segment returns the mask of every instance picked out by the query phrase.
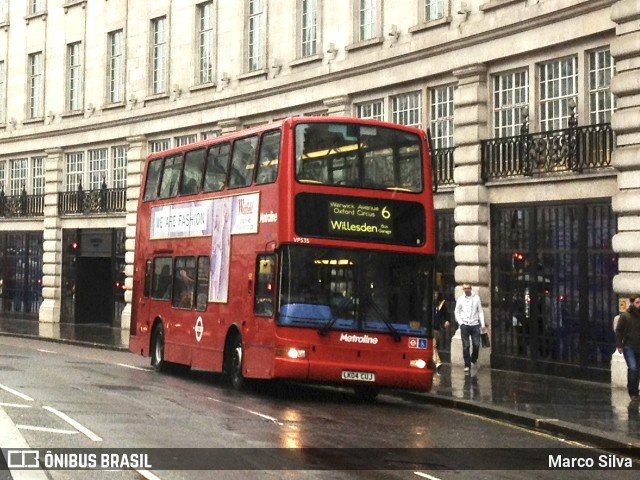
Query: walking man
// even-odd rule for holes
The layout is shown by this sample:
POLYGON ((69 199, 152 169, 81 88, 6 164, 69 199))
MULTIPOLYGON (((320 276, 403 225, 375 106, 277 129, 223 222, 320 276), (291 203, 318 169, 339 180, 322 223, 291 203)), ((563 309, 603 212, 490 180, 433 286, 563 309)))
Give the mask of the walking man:
POLYGON ((640 295, 635 295, 630 297, 630 305, 628 309, 620 315, 616 328, 616 343, 617 351, 623 354, 628 368, 627 375, 627 389, 631 399, 630 406, 639 406, 640 402, 639 393, 640 344, 640 295))
POLYGON ((479 296, 474 293, 470 284, 466 283, 463 286, 464 293, 457 299, 454 313, 456 322, 459 324, 461 333, 464 365, 464 371, 469 373, 472 363, 475 368, 479 353, 481 336, 485 329, 485 322, 483 310, 479 296), (472 348, 470 353, 470 345, 472 348))

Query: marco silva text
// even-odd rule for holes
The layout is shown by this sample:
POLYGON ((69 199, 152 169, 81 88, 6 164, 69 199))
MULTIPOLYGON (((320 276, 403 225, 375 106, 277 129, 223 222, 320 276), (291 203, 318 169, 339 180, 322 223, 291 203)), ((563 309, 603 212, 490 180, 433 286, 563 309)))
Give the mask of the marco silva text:
POLYGON ((633 469, 633 461, 629 458, 617 456, 613 454, 603 454, 596 457, 586 456, 548 455, 548 467, 551 469, 633 469))

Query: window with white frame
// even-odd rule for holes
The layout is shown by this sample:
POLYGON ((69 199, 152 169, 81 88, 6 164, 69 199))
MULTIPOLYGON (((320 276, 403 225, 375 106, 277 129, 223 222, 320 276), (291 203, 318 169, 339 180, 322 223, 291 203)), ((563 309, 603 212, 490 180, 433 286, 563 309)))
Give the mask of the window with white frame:
POLYGON ((42 117, 43 105, 43 56, 41 51, 28 55, 28 94, 27 117, 31 119, 42 117))
POLYGON ((4 23, 8 22, 8 0, 0 0, 0 23, 4 23))
POLYGON ((519 135, 523 120, 523 112, 528 109, 528 97, 529 93, 528 76, 528 70, 519 70, 514 72, 499 74, 493 77, 494 119, 494 131, 495 137, 506 137, 519 135))
POLYGON ((127 184, 127 156, 128 150, 126 146, 117 146, 112 148, 113 176, 112 183, 113 188, 126 188, 127 184))
POLYGON ((615 72, 615 64, 608 48, 595 51, 589 52, 589 102, 590 124, 610 123, 611 116, 615 108, 615 98, 610 89, 611 80, 615 72))
POLYGON ((31 180, 32 188, 31 193, 35 195, 43 195, 45 188, 45 157, 34 157, 31 159, 32 167, 32 182, 31 180))
POLYGON ((248 0, 247 36, 247 40, 248 46, 247 51, 248 71, 255 71, 264 68, 263 49, 263 33, 265 23, 264 0, 248 0))
POLYGON ((70 192, 72 191, 76 191, 83 185, 84 169, 84 152, 73 152, 71 153, 67 153, 65 157, 65 169, 66 191, 70 192))
POLYGON ((384 119, 384 104, 383 100, 374 100, 374 101, 363 103, 356 105, 356 115, 360 118, 380 120, 383 121, 384 119))
POLYGON ((45 10, 45 0, 28 0, 29 2, 29 14, 34 14, 42 12, 45 10))
POLYGON ((159 139, 161 140, 157 140, 149 141, 149 150, 151 153, 163 151, 169 149, 171 145, 171 140, 169 139, 159 139))
POLYGON ((25 188, 26 190, 28 170, 28 158, 22 158, 20 159, 14 159, 10 161, 11 169, 10 195, 15 196, 20 195, 25 188))
POLYGON ((67 45, 67 111, 74 111, 81 110, 82 106, 82 74, 81 51, 81 42, 76 42, 67 45))
POLYGON ((214 39, 213 24, 213 2, 209 1, 198 5, 198 83, 204 84, 213 82, 213 43, 214 39))
POLYGON ((454 89, 453 85, 449 85, 431 89, 430 94, 430 127, 432 140, 435 148, 436 149, 453 147, 453 133, 454 125, 453 121, 454 115, 454 105, 453 101, 454 89))
POLYGON ((151 75, 151 88, 152 94, 158 94, 167 92, 167 79, 168 73, 167 69, 168 59, 168 42, 167 19, 163 16, 152 20, 151 57, 151 64, 152 68, 151 75))
POLYGON ((421 92, 411 92, 404 94, 395 96, 391 98, 391 121, 399 124, 421 128, 422 119, 422 96, 421 92))
POLYGON ((174 146, 176 147, 194 143, 197 141, 197 135, 195 134, 192 134, 188 135, 178 136, 174 138, 174 146))
POLYGON ((572 102, 576 103, 578 91, 578 79, 577 56, 550 61, 539 66, 540 92, 540 122, 541 132, 566 128, 570 117, 573 112, 570 106, 572 102))
POLYGON ((5 192, 6 176, 6 161, 0 161, 0 192, 5 192))
POLYGON ((301 57, 307 57, 315 55, 318 53, 318 0, 301 0, 301 6, 300 10, 301 18, 301 57))
POLYGON ((444 18, 445 14, 445 9, 447 0, 425 0, 424 5, 424 21, 428 22, 444 18))
POLYGON ((5 92, 5 84, 6 84, 5 80, 6 76, 5 63, 4 61, 0 61, 0 123, 5 123, 5 106, 6 102, 5 101, 6 97, 5 92))
POLYGON ((358 9, 358 41, 363 41, 375 38, 377 35, 377 19, 378 15, 377 6, 377 0, 358 0, 359 4, 358 9))
POLYGON ((202 141, 203 140, 219 137, 218 136, 220 135, 220 131, 216 131, 218 130, 214 131, 209 131, 201 132, 200 136, 202 141))
POLYGON ((107 177, 107 154, 108 150, 104 148, 89 150, 88 153, 88 162, 89 160, 88 171, 89 178, 88 187, 89 190, 99 190, 104 182, 106 185, 107 177))
POLYGON ((113 104, 123 102, 124 98, 124 37, 122 29, 108 33, 109 52, 108 50, 108 84, 107 93, 108 103, 113 104))

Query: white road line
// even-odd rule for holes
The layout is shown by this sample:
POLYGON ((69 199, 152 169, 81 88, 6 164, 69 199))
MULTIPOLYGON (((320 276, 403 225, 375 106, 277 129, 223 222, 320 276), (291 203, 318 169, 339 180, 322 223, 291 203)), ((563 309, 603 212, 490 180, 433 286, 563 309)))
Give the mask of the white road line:
MULTIPOLYGON (((0 408, 0 448, 5 449, 29 449, 30 447, 20 432, 4 410, 0 408)), ((43 471, 39 470, 14 470, 9 472, 14 480, 47 480, 47 477, 43 471)))
POLYGON ((35 349, 39 352, 44 353, 49 353, 56 354, 59 352, 43 349, 35 349))
POLYGON ((52 428, 24 425, 20 424, 16 424, 16 428, 22 430, 41 431, 51 433, 67 434, 69 435, 78 434, 78 430, 68 430, 52 428))
POLYGON ((274 417, 269 416, 261 413, 231 404, 222 401, 211 397, 206 397, 211 400, 219 403, 223 403, 250 414, 255 415, 281 426, 284 424, 274 417))
POLYGON ((97 442, 101 442, 103 439, 82 425, 65 414, 51 407, 47 406, 43 406, 43 409, 47 410, 56 415, 71 425, 79 431, 85 435, 93 441, 97 442))
POLYGON ((440 478, 436 477, 420 472, 414 472, 415 475, 425 478, 429 480, 441 480, 440 478))
POLYGON ((27 409, 33 407, 30 405, 20 404, 16 404, 10 403, 0 402, 0 406, 4 407, 19 408, 27 409))
POLYGON ((152 473, 147 470, 135 470, 135 471, 148 480, 161 480, 159 477, 152 473))
POLYGON ((143 368, 127 364, 117 363, 116 365, 126 368, 143 371, 149 371, 152 369, 150 368, 143 368))
POLYGON ((0 384, 0 389, 19 397, 26 401, 34 401, 34 399, 11 388, 4 385, 0 384))

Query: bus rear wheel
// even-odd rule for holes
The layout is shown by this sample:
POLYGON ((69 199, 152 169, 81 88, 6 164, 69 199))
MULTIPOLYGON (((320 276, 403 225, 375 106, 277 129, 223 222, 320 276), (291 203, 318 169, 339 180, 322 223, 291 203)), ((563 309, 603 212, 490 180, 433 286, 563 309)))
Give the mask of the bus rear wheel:
POLYGON ((242 373, 242 357, 243 353, 241 336, 238 334, 233 337, 233 339, 228 343, 225 354, 225 372, 230 384, 234 390, 241 390, 245 385, 245 379, 242 373))
POLYGON ((167 365, 164 359, 164 336, 162 324, 158 323, 154 328, 152 332, 151 349, 151 364, 156 371, 161 372, 166 370, 167 365))

